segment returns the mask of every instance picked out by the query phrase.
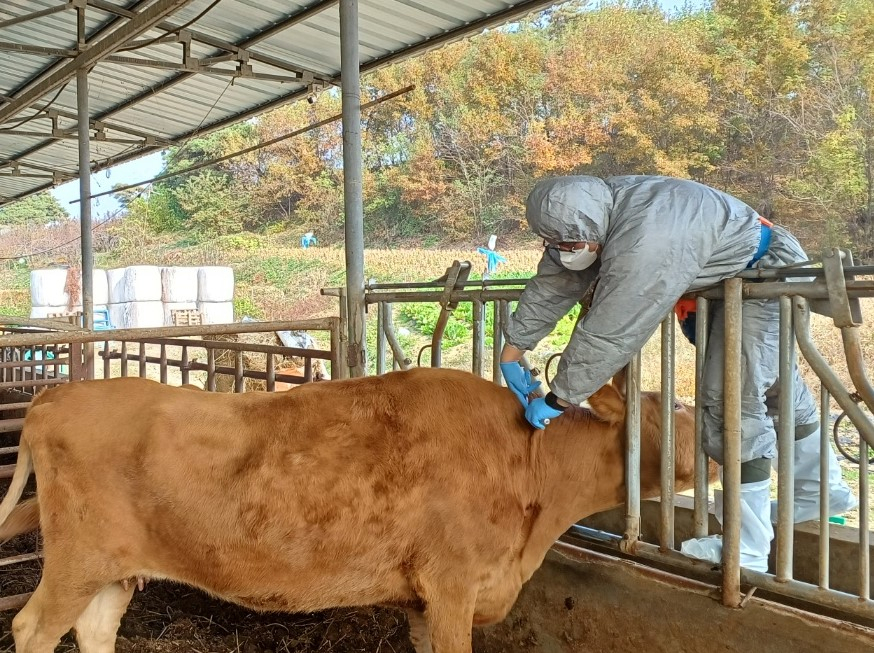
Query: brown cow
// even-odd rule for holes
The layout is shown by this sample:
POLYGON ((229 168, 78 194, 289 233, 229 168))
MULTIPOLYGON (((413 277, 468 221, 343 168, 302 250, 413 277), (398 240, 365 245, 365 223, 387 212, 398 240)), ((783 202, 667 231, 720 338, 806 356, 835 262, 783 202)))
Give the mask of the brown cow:
MULTIPOLYGON (((403 606, 411 619, 411 634, 418 653, 471 653, 471 626, 501 622, 554 541, 578 519, 620 504, 624 498, 623 443, 624 397, 609 384, 590 399, 592 410, 570 409, 542 432, 532 430, 512 392, 466 372, 425 368, 359 379, 305 385, 289 393, 214 394, 174 388, 137 377, 74 383, 46 391, 35 400, 26 418, 15 475, 0 510, 4 538, 30 526, 40 513, 46 559, 38 590, 12 622, 17 653, 50 653, 66 631, 74 628, 81 650, 91 653, 113 652, 117 628, 134 590, 128 579, 139 577, 177 580, 252 609, 296 612, 378 604, 403 606), (15 508, 31 469, 36 473, 39 505, 26 502, 15 508)), ((658 495, 659 396, 648 392, 642 399, 642 493, 646 497, 658 495)), ((693 463, 693 416, 688 407, 676 406, 678 491, 691 486, 693 463)))

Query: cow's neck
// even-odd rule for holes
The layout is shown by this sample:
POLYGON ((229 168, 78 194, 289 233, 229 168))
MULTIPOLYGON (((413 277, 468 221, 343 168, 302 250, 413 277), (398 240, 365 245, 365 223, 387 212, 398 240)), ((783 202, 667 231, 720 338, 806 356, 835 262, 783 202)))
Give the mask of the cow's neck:
POLYGON ((624 495, 624 444, 622 440, 622 429, 596 420, 588 411, 574 410, 543 431, 535 433, 532 445, 535 502, 541 507, 522 557, 522 571, 525 581, 541 563, 551 544, 576 521, 586 516, 619 505, 624 495))

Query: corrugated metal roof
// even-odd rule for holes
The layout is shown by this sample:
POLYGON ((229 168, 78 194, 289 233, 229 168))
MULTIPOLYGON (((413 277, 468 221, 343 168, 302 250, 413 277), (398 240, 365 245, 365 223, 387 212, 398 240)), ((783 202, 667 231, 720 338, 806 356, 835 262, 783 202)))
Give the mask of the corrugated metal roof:
MULTIPOLYGON (((92 160, 96 171, 161 149, 172 143, 205 133, 308 95, 309 78, 337 84, 340 71, 339 0, 323 0, 309 3, 286 0, 219 0, 190 0, 152 28, 131 38, 132 50, 119 49, 97 63, 89 74, 91 120, 104 122, 106 137, 127 142, 92 141, 92 160), (233 47, 244 47, 255 75, 282 76, 283 81, 140 66, 142 60, 182 65, 182 44, 148 41, 166 36, 191 21, 191 56, 199 59, 229 54, 233 47), (157 137, 157 142, 146 142, 145 136, 157 137)), ((359 0, 360 56, 364 72, 511 20, 555 2, 541 0, 359 0)), ((76 117, 76 86, 74 78, 61 87, 55 87, 0 124, 0 205, 52 186, 77 174, 76 117), (68 138, 51 138, 52 121, 43 109, 51 102, 50 110, 59 112, 58 126, 68 138)), ((77 13, 72 3, 61 0, 3 0, 0 9, 0 114, 40 82, 40 78, 71 60, 77 49, 77 13), (10 25, 3 22, 53 8, 60 11, 10 25), (47 53, 45 49, 67 51, 47 53)), ((144 13, 163 0, 89 0, 85 15, 85 37, 90 46, 120 30, 132 15, 144 13)), ((215 70, 234 71, 236 60, 210 64, 215 70)))

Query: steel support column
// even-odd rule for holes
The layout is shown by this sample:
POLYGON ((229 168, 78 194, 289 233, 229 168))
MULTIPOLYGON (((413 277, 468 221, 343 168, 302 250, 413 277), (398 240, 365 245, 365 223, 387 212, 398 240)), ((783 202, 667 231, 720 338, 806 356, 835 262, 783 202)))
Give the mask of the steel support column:
POLYGON ((363 206, 362 183, 362 161, 358 16, 358 0, 340 0, 340 30, 344 183, 345 245, 346 277, 349 340, 347 358, 351 377, 364 376, 366 369, 363 206))
MULTIPOLYGON (((91 194, 90 174, 90 135, 88 70, 81 68, 76 72, 78 124, 79 183, 80 198, 89 198, 91 194)), ((93 285, 93 261, 91 201, 86 199, 80 202, 81 264, 81 287, 83 318, 84 329, 92 330, 94 325, 93 285)), ((93 378, 94 349, 93 343, 87 343, 84 349, 86 378, 93 378)))

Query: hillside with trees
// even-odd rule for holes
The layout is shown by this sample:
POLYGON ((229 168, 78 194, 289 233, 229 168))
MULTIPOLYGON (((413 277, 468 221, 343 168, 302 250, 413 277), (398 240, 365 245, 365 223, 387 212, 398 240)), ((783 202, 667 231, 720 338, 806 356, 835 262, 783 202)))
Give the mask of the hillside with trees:
MULTIPOLYGON (((364 112, 366 230, 370 244, 383 245, 409 238, 428 243, 479 240, 488 233, 510 234, 524 228, 523 199, 538 177, 565 174, 661 174, 696 179, 738 195, 770 219, 793 228, 813 253, 825 245, 849 245, 865 259, 874 253, 871 221, 874 216, 874 0, 716 0, 710 8, 667 15, 649 2, 595 5, 578 0, 534 18, 372 73, 363 82, 364 101, 413 83, 415 90, 364 112)), ((342 234, 342 143, 339 121, 196 173, 154 184, 147 192, 127 191, 122 198, 127 219, 156 234, 184 231, 202 240, 242 232, 316 232, 322 244, 340 241, 342 234)), ((314 102, 293 104, 166 152, 166 170, 174 171, 262 142, 340 113, 340 95, 335 89, 318 94, 314 102)))

